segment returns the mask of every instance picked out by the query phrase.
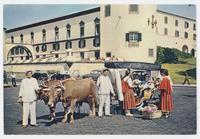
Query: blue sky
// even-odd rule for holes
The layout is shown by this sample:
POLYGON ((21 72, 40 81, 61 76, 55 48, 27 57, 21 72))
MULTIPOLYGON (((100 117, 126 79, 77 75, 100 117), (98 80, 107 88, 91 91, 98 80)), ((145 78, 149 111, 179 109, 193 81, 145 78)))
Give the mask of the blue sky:
MULTIPOLYGON (((48 4, 43 5, 35 4, 30 4, 26 5, 26 4, 21 5, 17 4, 19 5, 4 5, 3 13, 4 17, 3 16, 4 20, 3 20, 5 28, 9 29, 29 24, 41 21, 46 20, 60 16, 63 16, 70 13, 83 10, 86 9, 99 6, 100 5, 93 5, 67 4, 48 5, 48 4)), ((158 9, 160 10, 169 12, 195 19, 196 17, 196 10, 195 6, 183 5, 158 5, 158 9)))

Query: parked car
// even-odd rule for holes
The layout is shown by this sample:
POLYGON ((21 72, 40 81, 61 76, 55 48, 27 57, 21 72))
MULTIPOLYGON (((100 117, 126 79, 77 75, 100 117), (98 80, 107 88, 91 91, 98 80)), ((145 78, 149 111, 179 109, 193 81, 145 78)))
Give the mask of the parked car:
POLYGON ((101 70, 93 70, 88 74, 86 74, 82 76, 83 80, 85 78, 91 78, 95 81, 97 81, 98 78, 101 74, 101 70))
POLYGON ((57 73, 51 76, 51 80, 64 80, 72 77, 68 74, 61 74, 57 73))
POLYGON ((48 76, 47 73, 39 73, 37 72, 33 74, 32 77, 36 78, 38 80, 48 80, 48 76))

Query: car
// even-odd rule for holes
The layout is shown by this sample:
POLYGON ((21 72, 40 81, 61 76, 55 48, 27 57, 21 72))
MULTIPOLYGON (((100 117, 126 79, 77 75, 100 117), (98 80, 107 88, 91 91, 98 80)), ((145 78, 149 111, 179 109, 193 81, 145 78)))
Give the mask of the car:
POLYGON ((146 71, 141 71, 143 70, 139 71, 133 71, 131 74, 131 76, 134 76, 138 79, 143 82, 145 82, 148 75, 146 71))
POLYGON ((39 73, 37 72, 33 74, 32 77, 36 78, 38 80, 44 80, 42 81, 47 80, 48 80, 48 76, 47 73, 39 73))
POLYGON ((72 77, 68 74, 63 74, 57 73, 51 76, 51 80, 64 80, 72 77))
POLYGON ((83 75, 82 77, 83 79, 86 78, 91 78, 95 81, 97 81, 98 78, 101 74, 101 70, 94 70, 90 71, 90 72, 91 73, 83 75))

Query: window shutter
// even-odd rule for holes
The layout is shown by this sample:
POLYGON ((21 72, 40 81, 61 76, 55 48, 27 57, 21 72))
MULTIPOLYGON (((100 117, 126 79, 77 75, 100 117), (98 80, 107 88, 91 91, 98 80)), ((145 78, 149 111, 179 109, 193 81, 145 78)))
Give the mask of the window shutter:
POLYGON ((86 43, 85 39, 84 41, 84 43, 83 47, 85 47, 86 43))
POLYGON ((81 48, 80 43, 80 39, 79 42, 79 48, 81 48))
POLYGON ((142 33, 138 33, 138 41, 142 41, 142 33))
POLYGON ((129 33, 126 33, 125 36, 125 40, 128 41, 129 41, 129 33))
POLYGON ((97 46, 95 44, 95 37, 93 40, 93 46, 97 46))
POLYGON ((72 48, 72 42, 70 40, 70 48, 72 48))

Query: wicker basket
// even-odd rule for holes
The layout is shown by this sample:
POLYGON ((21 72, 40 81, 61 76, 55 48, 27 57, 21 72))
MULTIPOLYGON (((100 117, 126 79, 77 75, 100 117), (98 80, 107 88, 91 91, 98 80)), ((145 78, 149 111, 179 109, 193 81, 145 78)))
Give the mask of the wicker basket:
POLYGON ((161 110, 157 110, 157 111, 152 113, 144 112, 142 114, 144 119, 150 119, 151 120, 152 119, 161 118, 162 114, 162 111, 161 110))

